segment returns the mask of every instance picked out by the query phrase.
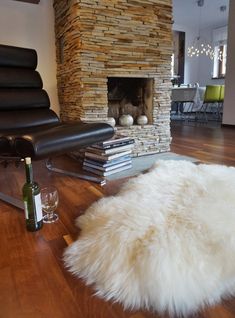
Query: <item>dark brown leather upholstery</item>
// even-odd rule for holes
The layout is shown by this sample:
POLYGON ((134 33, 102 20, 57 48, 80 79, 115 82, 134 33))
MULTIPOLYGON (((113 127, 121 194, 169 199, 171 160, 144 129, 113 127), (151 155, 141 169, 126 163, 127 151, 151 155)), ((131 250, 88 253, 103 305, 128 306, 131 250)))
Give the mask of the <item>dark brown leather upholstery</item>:
POLYGON ((57 115, 50 109, 50 103, 48 95, 42 88, 42 81, 39 73, 35 71, 37 64, 37 55, 35 50, 31 49, 20 48, 12 46, 0 45, 0 156, 17 156, 24 157, 29 156, 35 159, 39 159, 63 153, 101 141, 111 138, 114 134, 114 130, 110 125, 103 123, 86 124, 80 123, 75 123, 71 124, 61 123, 57 115))
POLYGON ((0 111, 18 110, 31 109, 37 109, 48 108, 50 107, 50 103, 49 98, 45 90, 41 89, 30 89, 30 90, 22 88, 23 89, 7 88, 0 88, 0 111))
POLYGON ((37 55, 36 51, 32 49, 15 47, 14 46, 0 45, 0 65, 6 67, 19 67, 23 68, 36 69, 37 65, 37 55))
POLYGON ((32 133, 22 135, 19 137, 15 137, 15 148, 18 153, 23 157, 29 156, 34 159, 36 158, 39 159, 50 156, 52 154, 62 154, 89 145, 93 144, 95 142, 103 141, 105 136, 110 136, 110 126, 106 124, 101 123, 91 124, 83 124, 71 123, 69 124, 62 124, 49 128, 44 131, 39 131, 32 134, 32 133))
POLYGON ((7 67, 0 67, 0 87, 3 88, 29 88, 27 89, 34 88, 42 88, 42 81, 40 75, 37 71, 28 69, 25 69, 17 67, 13 68, 7 67))
POLYGON ((49 109, 45 109, 37 108, 39 109, 25 110, 25 109, 18 111, 20 110, 5 111, 7 110, 1 111, 0 112, 0 132, 4 133, 4 131, 11 131, 17 129, 26 129, 36 127, 34 128, 41 126, 43 131, 44 129, 44 125, 49 125, 53 124, 53 126, 60 123, 59 119, 55 113, 51 110, 49 109))

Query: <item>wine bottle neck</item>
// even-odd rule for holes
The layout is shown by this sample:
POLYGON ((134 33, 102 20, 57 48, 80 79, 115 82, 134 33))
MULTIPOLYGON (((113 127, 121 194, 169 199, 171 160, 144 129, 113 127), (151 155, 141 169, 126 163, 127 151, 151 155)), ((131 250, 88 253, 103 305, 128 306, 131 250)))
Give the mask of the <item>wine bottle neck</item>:
POLYGON ((26 182, 28 183, 32 183, 33 181, 33 175, 32 164, 25 164, 26 176, 26 182))

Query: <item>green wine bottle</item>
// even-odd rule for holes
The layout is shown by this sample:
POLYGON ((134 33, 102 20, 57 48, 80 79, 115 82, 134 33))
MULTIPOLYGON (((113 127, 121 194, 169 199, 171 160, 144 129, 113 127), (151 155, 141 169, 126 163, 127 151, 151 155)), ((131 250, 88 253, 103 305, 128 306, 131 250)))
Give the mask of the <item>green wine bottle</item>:
POLYGON ((36 231, 42 228, 43 224, 42 208, 41 203, 40 188, 38 184, 39 183, 34 182, 33 179, 33 172, 32 168, 31 159, 30 157, 26 157, 25 160, 26 182, 23 187, 23 197, 25 214, 26 224, 26 229, 29 231, 36 231))

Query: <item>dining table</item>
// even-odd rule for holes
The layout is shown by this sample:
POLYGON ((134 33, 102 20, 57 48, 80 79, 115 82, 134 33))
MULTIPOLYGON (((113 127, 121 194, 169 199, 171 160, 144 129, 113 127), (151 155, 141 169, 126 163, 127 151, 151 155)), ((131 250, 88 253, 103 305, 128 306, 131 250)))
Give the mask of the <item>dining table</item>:
POLYGON ((181 86, 179 87, 173 87, 172 90, 171 98, 172 102, 172 109, 173 111, 173 107, 177 114, 178 113, 197 112, 201 107, 203 103, 206 87, 187 87, 181 86))

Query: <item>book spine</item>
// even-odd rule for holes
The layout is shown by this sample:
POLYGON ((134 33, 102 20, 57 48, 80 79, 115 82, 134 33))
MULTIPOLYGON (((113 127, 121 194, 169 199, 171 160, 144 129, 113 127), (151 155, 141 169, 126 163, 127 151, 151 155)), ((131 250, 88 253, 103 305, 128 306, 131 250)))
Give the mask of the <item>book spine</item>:
POLYGON ((114 148, 107 149, 101 150, 103 149, 97 149, 92 146, 87 148, 88 151, 99 155, 105 155, 114 154, 122 152, 126 150, 129 150, 133 148, 133 145, 124 145, 126 146, 122 146, 114 148))
POLYGON ((115 144, 106 145, 102 145, 104 146, 97 144, 92 145, 92 147, 97 149, 101 149, 105 150, 106 149, 110 149, 122 146, 133 144, 135 143, 134 139, 132 139, 130 140, 121 142, 113 143, 115 144))
POLYGON ((120 172, 124 171, 125 170, 130 169, 132 166, 132 164, 128 164, 120 168, 112 170, 113 171, 100 171, 96 169, 91 168, 86 166, 83 166, 83 169, 86 171, 91 172, 100 176, 106 176, 120 172))
POLYGON ((118 163, 126 162, 127 161, 131 161, 131 156, 127 155, 128 156, 123 156, 119 158, 114 159, 109 161, 105 161, 105 162, 89 158, 85 158, 84 161, 85 162, 98 166, 104 167, 108 167, 114 165, 118 163))
POLYGON ((85 162, 84 161, 83 166, 85 166, 96 169, 102 171, 109 171, 119 168, 128 164, 131 164, 132 161, 130 160, 128 161, 126 161, 118 164, 118 163, 111 166, 105 167, 99 166, 85 162))
POLYGON ((125 141, 130 140, 130 137, 122 137, 120 138, 116 138, 105 141, 98 143, 98 145, 103 145, 101 146, 107 145, 111 145, 117 142, 125 141))
POLYGON ((126 151, 118 153, 111 155, 100 155, 90 152, 85 152, 85 157, 89 157, 91 158, 96 159, 96 158, 101 160, 102 161, 106 161, 121 157, 127 155, 131 153, 131 150, 127 150, 129 151, 126 151))

